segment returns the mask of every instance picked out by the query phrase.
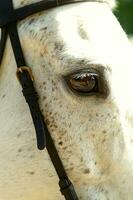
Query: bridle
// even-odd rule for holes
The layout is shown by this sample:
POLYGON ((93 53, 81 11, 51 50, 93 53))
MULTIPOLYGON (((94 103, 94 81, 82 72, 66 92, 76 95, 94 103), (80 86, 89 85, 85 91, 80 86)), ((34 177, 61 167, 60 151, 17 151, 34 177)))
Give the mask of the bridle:
MULTIPOLYGON (((63 194, 66 200, 77 200, 79 199, 75 191, 74 187, 72 183, 68 177, 58 153, 47 127, 43 116, 38 103, 38 95, 35 88, 33 83, 34 79, 32 73, 31 68, 26 65, 26 63, 21 46, 17 29, 17 22, 31 15, 44 10, 63 5, 72 3, 83 2, 82 0, 44 0, 37 3, 32 4, 16 9, 13 8, 12 0, 0 0, 0 26, 1 30, 0 53, 0 64, 1 64, 8 35, 9 35, 15 58, 17 66, 17 70, 16 74, 19 81, 22 87, 22 91, 26 101, 28 103, 36 133, 37 145, 39 150, 43 150, 46 147, 57 174, 59 178, 59 185, 61 193, 63 194)), ((100 2, 104 2, 104 0, 89 0, 92 2, 95 1, 100 2)))

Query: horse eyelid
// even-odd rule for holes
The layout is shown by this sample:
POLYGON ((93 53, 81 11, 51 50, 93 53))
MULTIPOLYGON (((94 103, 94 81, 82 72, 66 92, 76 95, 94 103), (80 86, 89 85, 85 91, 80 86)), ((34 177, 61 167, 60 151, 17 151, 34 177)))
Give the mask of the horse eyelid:
POLYGON ((95 65, 95 68, 91 68, 78 70, 74 71, 73 72, 68 74, 65 76, 63 76, 63 79, 65 79, 65 86, 67 83, 67 85, 69 89, 70 90, 74 93, 79 96, 94 96, 106 98, 107 97, 109 93, 109 89, 105 74, 105 68, 103 66, 101 67, 98 66, 97 70, 95 65), (74 90, 71 86, 69 81, 71 76, 74 76, 76 74, 81 74, 83 73, 87 73, 94 74, 94 77, 96 77, 96 83, 97 81, 96 85, 97 83, 95 90, 93 90, 87 93, 88 92, 81 92, 74 90))

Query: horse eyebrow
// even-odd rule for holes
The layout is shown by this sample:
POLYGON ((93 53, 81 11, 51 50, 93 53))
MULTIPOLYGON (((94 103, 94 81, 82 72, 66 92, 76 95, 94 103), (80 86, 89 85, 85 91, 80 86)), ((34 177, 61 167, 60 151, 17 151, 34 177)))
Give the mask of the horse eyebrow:
POLYGON ((96 64, 92 63, 89 65, 94 69, 102 73, 106 71, 111 72, 112 71, 109 65, 102 63, 94 63, 96 64))
POLYGON ((112 71, 110 66, 107 64, 101 63, 103 62, 98 62, 94 61, 93 63, 93 61, 89 61, 85 59, 84 58, 84 62, 82 58, 82 60, 79 60, 75 62, 69 63, 69 60, 68 63, 68 68, 67 65, 63 71, 63 75, 64 73, 66 74, 77 73, 75 72, 81 71, 81 72, 88 69, 96 70, 99 74, 105 74, 106 72, 110 72, 112 71))

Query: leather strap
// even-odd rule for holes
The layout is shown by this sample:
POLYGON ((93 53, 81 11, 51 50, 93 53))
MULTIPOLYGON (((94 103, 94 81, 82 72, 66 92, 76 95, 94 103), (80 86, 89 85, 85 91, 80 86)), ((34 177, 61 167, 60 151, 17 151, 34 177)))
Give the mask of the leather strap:
POLYGON ((1 64, 1 63, 3 56, 6 42, 7 38, 7 31, 6 27, 5 27, 1 29, 1 33, 0 44, 0 66, 1 64))
POLYGON ((24 70, 22 67, 27 65, 26 64, 21 47, 17 31, 16 26, 17 25, 13 23, 8 25, 7 28, 10 38, 16 61, 18 69, 18 71, 17 75, 23 89, 22 91, 27 103, 28 103, 30 110, 32 118, 36 132, 37 143, 38 149, 43 150, 46 145, 46 140, 45 131, 43 125, 43 121, 42 116, 38 103, 38 96, 34 86, 30 75, 28 69, 27 71, 27 66, 24 70))
MULTIPOLYGON (((29 106, 32 118, 36 132, 37 144, 38 147, 41 151, 46 146, 46 142, 45 131, 43 125, 42 115, 38 104, 38 100, 37 93, 35 89, 32 81, 28 71, 26 70, 20 70, 18 74, 19 79, 22 86, 23 90, 22 89, 25 98, 29 106)), ((17 30, 16 25, 15 23, 10 23, 6 25, 6 28, 9 34, 13 50, 15 58, 17 65, 17 67, 21 69, 22 66, 26 66, 26 63, 23 54, 19 38, 17 30)), ((9 10, 13 10, 12 0, 6 0, 6 1, 2 1, 1 8, 1 10, 3 6, 3 11, 4 9, 6 14, 6 9, 9 10), (5 6, 8 5, 8 7, 5 6)))

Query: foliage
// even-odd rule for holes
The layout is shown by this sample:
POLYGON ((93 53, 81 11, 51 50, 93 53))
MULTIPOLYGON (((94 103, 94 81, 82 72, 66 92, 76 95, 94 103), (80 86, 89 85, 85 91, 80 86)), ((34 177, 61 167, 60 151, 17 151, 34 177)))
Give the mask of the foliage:
POLYGON ((133 0, 118 0, 118 5, 115 11, 114 12, 116 16, 123 28, 126 32, 127 34, 132 35, 133 35, 133 0))

